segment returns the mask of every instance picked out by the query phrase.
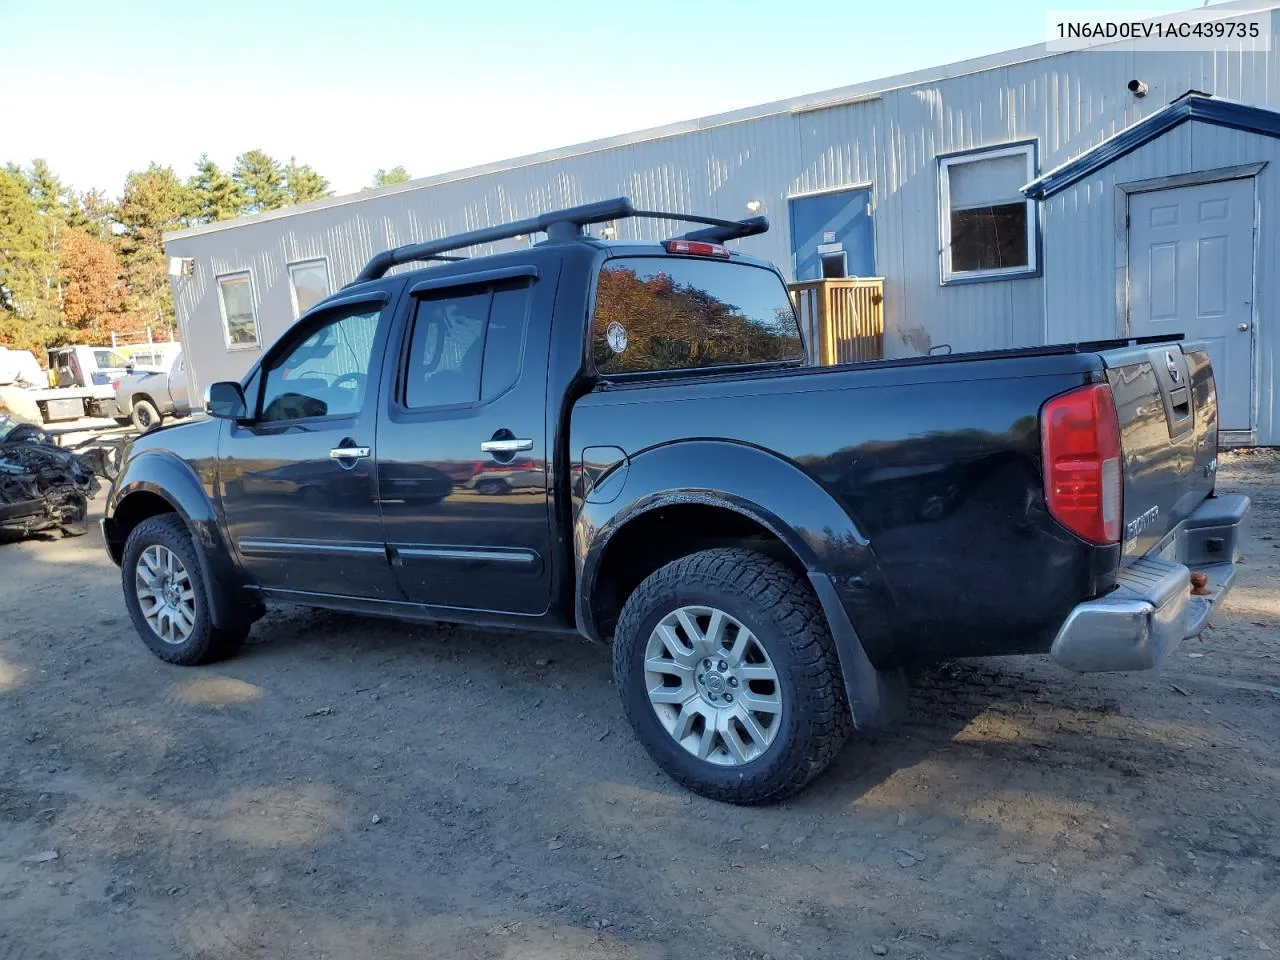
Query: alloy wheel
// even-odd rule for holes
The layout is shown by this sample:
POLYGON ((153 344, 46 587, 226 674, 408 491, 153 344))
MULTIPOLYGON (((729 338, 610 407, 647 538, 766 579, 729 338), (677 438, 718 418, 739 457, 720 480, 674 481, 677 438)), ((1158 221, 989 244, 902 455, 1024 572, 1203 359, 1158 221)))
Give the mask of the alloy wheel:
POLYGON ((194 588, 189 573, 179 557, 165 545, 151 544, 139 556, 135 568, 135 587, 142 614, 151 630, 165 643, 179 645, 187 641, 196 625, 194 588))
POLYGON ((644 679, 647 696, 662 726, 687 752, 704 761, 723 766, 738 766, 760 758, 774 741, 781 726, 783 703, 778 674, 766 650, 749 628, 728 613, 710 606, 684 606, 664 616, 652 631, 645 649, 644 679))

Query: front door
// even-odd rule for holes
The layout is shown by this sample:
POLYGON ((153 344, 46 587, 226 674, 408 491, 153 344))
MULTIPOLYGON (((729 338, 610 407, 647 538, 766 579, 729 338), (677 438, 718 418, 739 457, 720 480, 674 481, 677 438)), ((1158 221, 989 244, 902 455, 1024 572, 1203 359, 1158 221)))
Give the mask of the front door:
POLYGON ((873 234, 870 210, 871 192, 868 187, 790 198, 789 205, 794 277, 797 281, 874 275, 873 234))
POLYGON ((441 287, 435 281, 418 295, 404 344, 389 353, 384 377, 397 379, 398 387, 380 424, 377 441, 380 496, 388 549, 402 589, 409 599, 428 606, 537 616, 549 609, 552 556, 547 418, 561 413, 547 410, 547 360, 559 258, 548 255, 538 259, 536 279, 528 269, 486 271, 483 282, 441 287))
POLYGON ((351 304, 318 313, 300 323, 272 349, 250 383, 248 402, 253 415, 248 423, 226 422, 219 447, 220 493, 230 537, 247 573, 264 589, 385 600, 402 599, 387 557, 379 510, 374 456, 376 409, 389 309, 380 301, 351 304))
POLYGON ((1221 430, 1250 430, 1252 423, 1254 232, 1254 181, 1250 178, 1133 194, 1129 198, 1129 279, 1130 335, 1137 337, 1178 333, 1206 343, 1213 366, 1218 396, 1221 430))

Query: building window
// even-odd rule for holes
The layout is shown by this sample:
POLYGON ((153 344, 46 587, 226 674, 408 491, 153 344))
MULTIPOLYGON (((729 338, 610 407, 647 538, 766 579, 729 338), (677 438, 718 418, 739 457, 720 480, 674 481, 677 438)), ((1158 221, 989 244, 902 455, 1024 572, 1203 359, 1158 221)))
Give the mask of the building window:
POLYGON ((330 294, 330 285, 327 259, 318 258, 289 264, 290 285, 295 319, 301 316, 330 294))
POLYGON ((939 157, 941 257, 941 282, 1010 278, 1037 273, 1037 214, 1035 201, 1022 196, 1021 187, 1035 178, 1035 144, 1023 143, 989 150, 939 157))
POLYGON ((258 347, 260 342, 251 275, 247 272, 222 276, 218 278, 219 296, 223 319, 226 342, 229 349, 245 349, 258 347))

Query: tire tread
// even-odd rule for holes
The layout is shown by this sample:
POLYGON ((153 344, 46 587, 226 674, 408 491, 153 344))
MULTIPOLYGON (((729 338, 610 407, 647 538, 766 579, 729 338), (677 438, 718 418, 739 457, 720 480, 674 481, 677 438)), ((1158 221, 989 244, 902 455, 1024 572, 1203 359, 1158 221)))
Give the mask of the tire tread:
MULTIPOLYGON (((699 582, 714 584, 731 593, 752 599, 780 624, 791 647, 795 687, 806 691, 808 730, 800 732, 806 745, 802 755, 777 770, 769 769, 741 778, 729 788, 688 777, 678 771, 666 770, 680 785, 712 799, 741 804, 775 803, 800 791, 829 766, 847 741, 852 725, 836 649, 822 612, 809 586, 783 563, 758 552, 740 548, 715 548, 692 554, 665 565, 645 579, 625 603, 615 631, 613 671, 619 686, 631 680, 634 645, 647 639, 638 635, 642 622, 660 599, 671 596, 678 587, 699 582)), ((632 726, 639 731, 631 700, 623 695, 623 704, 632 726)))
POLYGON ((121 563, 122 584, 128 609, 135 628, 151 652, 164 662, 189 666, 203 665, 228 658, 239 650, 248 634, 248 628, 225 630, 214 626, 209 614, 209 602, 205 592, 197 550, 184 520, 177 513, 165 513, 150 517, 138 524, 127 539, 121 563), (142 614, 133 591, 133 572, 136 555, 141 552, 142 544, 161 543, 179 555, 190 574, 193 587, 197 592, 195 642, 179 645, 167 645, 155 637, 142 614))

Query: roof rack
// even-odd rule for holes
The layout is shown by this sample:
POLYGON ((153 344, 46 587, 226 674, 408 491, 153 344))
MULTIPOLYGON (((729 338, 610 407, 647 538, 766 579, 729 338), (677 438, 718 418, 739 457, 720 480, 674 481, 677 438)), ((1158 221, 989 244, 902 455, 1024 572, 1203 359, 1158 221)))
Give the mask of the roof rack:
POLYGON ((676 213, 636 210, 629 198, 620 197, 542 214, 536 217, 472 231, 422 243, 406 245, 383 251, 372 257, 352 282, 357 283, 378 279, 394 266, 410 262, 467 259, 459 256, 444 256, 448 251, 544 231, 551 243, 581 238, 585 225, 629 218, 651 218, 708 225, 671 239, 704 241, 721 243, 766 232, 769 227, 768 218, 761 216, 735 221, 676 213))

